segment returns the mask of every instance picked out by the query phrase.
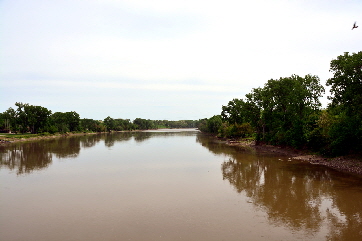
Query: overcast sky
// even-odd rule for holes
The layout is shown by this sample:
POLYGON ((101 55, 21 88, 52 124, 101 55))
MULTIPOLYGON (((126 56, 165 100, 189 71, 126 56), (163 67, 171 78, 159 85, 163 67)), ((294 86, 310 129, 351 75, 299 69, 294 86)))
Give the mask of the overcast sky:
POLYGON ((219 0, 63 0, 0 0, 0 113, 15 105, 15 101, 43 106, 55 112, 77 111, 81 118, 103 119, 107 117, 130 119, 136 118, 177 120, 208 118, 221 112, 221 107, 234 98, 242 98, 254 88, 261 87, 269 80, 296 74, 302 76, 310 74, 319 76, 323 85, 330 76, 329 67, 330 61, 345 52, 357 52, 362 50, 362 0, 319 1, 275 0, 219 0), (350 30, 356 20, 360 28, 350 30))

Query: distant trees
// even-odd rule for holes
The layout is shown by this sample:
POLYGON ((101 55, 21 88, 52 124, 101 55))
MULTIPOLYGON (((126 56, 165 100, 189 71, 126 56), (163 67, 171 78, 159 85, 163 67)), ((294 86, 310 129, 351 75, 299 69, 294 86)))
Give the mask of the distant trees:
POLYGON ((70 111, 72 112, 56 112, 52 115, 51 116, 51 123, 54 128, 55 126, 55 132, 59 132, 63 133, 68 132, 80 131, 80 117, 78 113, 74 111, 70 111))
POLYGON ((6 122, 7 126, 6 131, 18 132, 23 133, 29 132, 35 134, 42 132, 47 132, 52 133, 59 132, 63 133, 68 132, 79 131, 81 130, 80 123, 80 119, 79 114, 74 111, 62 113, 63 112, 56 112, 52 115, 52 111, 44 107, 31 105, 27 103, 16 102, 15 105, 17 107, 16 109, 10 108, 0 115, 0 129, 5 129, 4 125, 6 122))
POLYGON ((152 129, 156 129, 157 127, 153 121, 148 119, 137 118, 133 121, 133 125, 134 124, 136 129, 145 129, 143 130, 152 129))
POLYGON ((105 121, 103 122, 108 132, 109 131, 120 131, 129 130, 133 130, 135 129, 135 125, 132 123, 131 123, 129 119, 114 119, 109 116, 103 120, 105 121))
POLYGON ((198 121, 199 120, 179 120, 175 121, 165 120, 153 120, 153 121, 157 127, 158 128, 196 128, 198 121))
POLYGON ((44 131, 48 126, 49 122, 49 118, 51 114, 51 111, 44 107, 39 106, 35 106, 27 104, 24 104, 20 102, 16 102, 15 105, 17 108, 16 110, 11 107, 1 115, 4 122, 8 123, 8 129, 17 132, 30 132, 34 134, 40 132, 44 131))
POLYGON ((76 111, 62 112, 57 112, 53 113, 45 107, 29 105, 28 103, 15 102, 16 109, 11 108, 0 114, 0 132, 14 132, 27 133, 29 132, 34 134, 44 132, 48 132, 52 134, 56 133, 79 132, 93 132, 116 131, 123 131, 140 130, 164 128, 196 128, 198 121, 196 120, 181 120, 177 121, 161 120, 155 120, 136 118, 133 122, 129 119, 115 119, 108 116, 104 120, 80 119, 80 115, 76 111))
POLYGON ((105 132, 106 130, 106 129, 105 125, 101 122, 97 120, 89 119, 88 119, 85 118, 80 120, 80 128, 82 131, 97 132, 105 132))

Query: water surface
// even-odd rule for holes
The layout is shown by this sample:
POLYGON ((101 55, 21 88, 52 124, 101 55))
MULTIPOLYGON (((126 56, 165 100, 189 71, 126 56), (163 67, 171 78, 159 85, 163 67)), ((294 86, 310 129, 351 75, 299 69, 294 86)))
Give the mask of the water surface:
POLYGON ((0 148, 0 240, 208 240, 360 240, 362 236, 362 186, 361 178, 337 172, 323 167, 291 161, 287 157, 261 153, 238 147, 227 146, 195 131, 161 130, 145 132, 101 134, 62 138, 26 143, 18 143, 0 148))

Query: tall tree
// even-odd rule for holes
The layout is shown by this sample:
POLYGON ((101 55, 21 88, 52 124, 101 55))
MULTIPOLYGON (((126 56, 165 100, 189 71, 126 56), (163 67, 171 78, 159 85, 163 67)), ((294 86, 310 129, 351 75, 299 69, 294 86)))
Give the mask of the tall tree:
POLYGON ((41 106, 25 105, 24 108, 24 112, 26 116, 27 122, 29 128, 31 133, 35 134, 39 132, 40 130, 44 130, 47 128, 49 120, 50 114, 51 116, 51 111, 46 108, 41 106))
POLYGON ((8 125, 9 130, 7 131, 16 132, 18 131, 16 119, 16 112, 11 106, 9 109, 4 112, 3 113, 3 117, 6 121, 8 125))
POLYGON ((106 126, 107 130, 108 131, 115 130, 116 125, 115 124, 115 120, 109 116, 105 118, 104 121, 104 125, 106 126))
POLYGON ((244 122, 245 122, 245 116, 243 112, 244 107, 245 103, 243 99, 239 99, 235 98, 227 103, 229 104, 225 106, 222 106, 222 109, 221 116, 223 120, 229 122, 230 124, 234 124, 238 123, 240 124, 244 122))
POLYGON ((52 120, 52 124, 56 127, 59 132, 63 132, 64 133, 69 131, 73 132, 74 131, 79 131, 80 129, 80 117, 78 113, 74 111, 70 111, 72 112, 56 112, 51 116, 52 120))
POLYGON ((218 133, 220 126, 221 128, 222 123, 222 119, 220 115, 214 115, 213 117, 209 118, 207 122, 207 126, 208 132, 213 133, 218 133))
POLYGON ((324 88, 319 82, 319 78, 316 76, 307 75, 303 78, 293 74, 291 77, 281 78, 277 80, 270 79, 265 85, 262 92, 262 97, 263 113, 262 118, 267 127, 268 131, 267 141, 277 144, 284 144, 298 147, 306 143, 305 137, 307 127, 308 129, 309 118, 313 113, 318 112, 321 105, 319 99, 324 92, 324 88))
POLYGON ((78 113, 74 111, 70 111, 72 112, 65 112, 66 120, 69 127, 70 132, 77 131, 80 129, 80 117, 78 113))
POLYGON ((338 56, 337 59, 332 60, 330 64, 330 70, 333 74, 333 77, 327 80, 327 86, 331 86, 331 90, 332 96, 328 98, 332 100, 331 106, 336 106, 341 105, 343 110, 347 112, 347 114, 351 116, 354 115, 362 116, 362 59, 362 51, 356 53, 352 53, 351 55, 347 52, 342 55, 338 56))
POLYGON ((333 77, 327 80, 327 85, 331 87, 331 95, 330 100, 332 101, 328 109, 337 119, 330 129, 330 136, 332 141, 331 148, 332 153, 336 155, 344 154, 351 150, 361 150, 362 146, 362 51, 350 54, 347 52, 331 61, 330 66, 330 70, 333 74, 333 77))

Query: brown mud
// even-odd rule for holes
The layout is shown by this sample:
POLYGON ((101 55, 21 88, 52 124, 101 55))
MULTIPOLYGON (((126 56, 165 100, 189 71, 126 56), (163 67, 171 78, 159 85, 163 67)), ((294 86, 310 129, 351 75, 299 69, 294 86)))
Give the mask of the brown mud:
POLYGON ((259 152, 263 152, 274 153, 287 156, 292 159, 304 162, 307 162, 314 165, 320 165, 328 167, 339 171, 348 173, 355 174, 362 176, 362 156, 358 155, 351 155, 335 157, 324 157, 320 155, 311 154, 310 152, 302 150, 297 150, 292 148, 276 146, 261 144, 256 145, 254 141, 244 140, 240 141, 227 140, 226 144, 230 145, 243 146, 253 148, 259 152))

